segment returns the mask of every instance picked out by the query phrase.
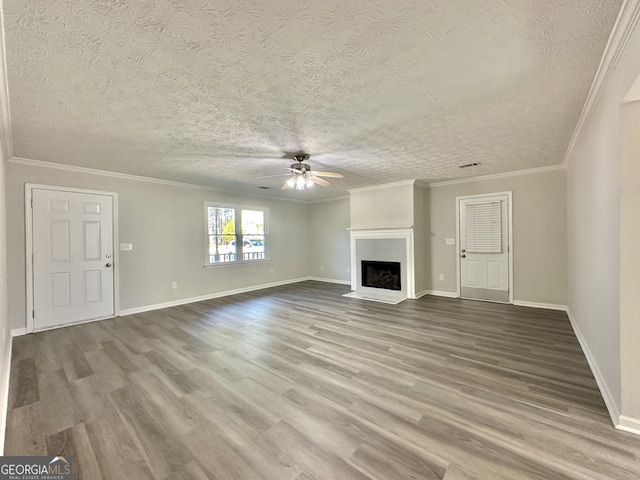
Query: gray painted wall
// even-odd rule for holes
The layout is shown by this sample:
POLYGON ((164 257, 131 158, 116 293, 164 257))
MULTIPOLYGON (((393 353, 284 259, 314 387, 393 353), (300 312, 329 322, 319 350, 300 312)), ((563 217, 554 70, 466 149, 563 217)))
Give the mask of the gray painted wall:
MULTIPOLYGON (((24 183, 39 183, 117 192, 119 196, 119 242, 133 242, 134 250, 120 253, 120 293, 121 309, 134 308, 256 285, 310 276, 343 281, 350 281, 349 226, 353 200, 345 199, 308 205, 282 201, 84 174, 10 163, 8 197, 10 205, 9 228, 10 315, 12 328, 23 327, 25 314, 24 263, 24 183), (269 207, 272 254, 269 264, 227 266, 208 269, 203 268, 203 204, 205 200, 269 207), (179 282, 177 291, 170 288, 171 281, 179 282)), ((404 225, 416 224, 416 290, 456 291, 456 247, 444 245, 444 238, 455 237, 455 196, 509 190, 514 190, 515 296, 517 300, 558 304, 566 303, 564 232, 564 174, 560 170, 535 174, 424 189, 418 186, 403 185, 395 192, 371 190, 358 209, 362 211, 377 191, 382 193, 385 200, 409 197, 410 207, 395 206, 395 221, 398 212, 411 214, 399 221, 404 225), (444 283, 438 279, 440 272, 445 275, 444 283)), ((383 216, 379 214, 370 220, 380 224, 383 216)))
POLYGON ((431 248, 430 243, 430 223, 429 190, 415 184, 414 189, 414 249, 415 271, 415 291, 418 296, 423 292, 431 290, 431 269, 430 264, 431 260, 430 255, 431 248))
POLYGON ((439 186, 429 188, 431 223, 431 288, 436 291, 456 293, 457 289, 456 263, 458 252, 457 245, 445 245, 446 238, 456 238, 456 197, 469 195, 509 191, 513 191, 514 300, 559 305, 565 305, 567 297, 566 266, 566 200, 565 173, 561 169, 543 172, 439 186), (444 274, 444 281, 439 280, 439 274, 444 274))
POLYGON ((309 245, 305 246, 308 256, 308 274, 313 277, 350 282, 350 237, 348 229, 350 225, 350 206, 349 198, 343 198, 333 201, 320 202, 309 205, 309 245))
POLYGON ((620 336, 621 354, 621 414, 640 421, 640 294, 640 251, 638 247, 640 236, 640 216, 638 209, 640 201, 640 100, 621 106, 623 134, 622 138, 620 213, 620 336))
MULTIPOLYGON (((620 297, 620 167, 621 145, 620 106, 640 72, 640 28, 636 27, 627 44, 601 95, 596 109, 587 120, 581 130, 567 163, 568 257, 568 307, 604 387, 604 393, 614 404, 614 409, 621 410, 620 297)), ((635 360, 640 350, 640 341, 635 339, 635 360)), ((636 397, 640 394, 636 385, 629 387, 634 389, 636 397)))
POLYGON ((8 213, 9 295, 9 315, 11 328, 25 327, 25 236, 24 183, 30 183, 63 186, 114 192, 118 193, 119 209, 118 230, 120 243, 133 243, 133 251, 119 252, 120 304, 122 310, 184 299, 246 287, 299 278, 308 275, 307 256, 304 248, 295 247, 308 245, 307 204, 261 198, 108 177, 15 164, 9 164, 7 192, 8 213), (233 265, 204 268, 204 201, 211 201, 269 208, 271 257, 271 262, 249 265, 233 265), (178 289, 171 289, 172 280, 178 283, 178 289))
MULTIPOLYGON (((7 253, 7 224, 6 215, 7 211, 6 192, 6 164, 3 153, 2 145, 0 145, 0 330, 1 334, 0 339, 0 379, 0 396, 3 400, 0 404, 2 411, 0 414, 0 432, 4 432, 6 419, 8 394, 6 390, 9 384, 8 380, 10 360, 9 356, 10 350, 9 346, 11 340, 8 309, 8 282, 7 253)), ((4 437, 0 439, 0 455, 4 449, 4 437)))

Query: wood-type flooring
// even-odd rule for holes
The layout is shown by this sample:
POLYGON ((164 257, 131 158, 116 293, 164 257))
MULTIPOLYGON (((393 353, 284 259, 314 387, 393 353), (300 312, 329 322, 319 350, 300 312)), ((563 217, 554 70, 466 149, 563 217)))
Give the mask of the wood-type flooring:
POLYGON ((593 377, 565 313, 505 305, 429 296, 392 305, 341 297, 347 286, 307 282, 23 336, 14 339, 5 455, 71 455, 75 479, 158 479, 319 480, 380 479, 511 480, 640 479, 640 437, 614 429, 593 377))

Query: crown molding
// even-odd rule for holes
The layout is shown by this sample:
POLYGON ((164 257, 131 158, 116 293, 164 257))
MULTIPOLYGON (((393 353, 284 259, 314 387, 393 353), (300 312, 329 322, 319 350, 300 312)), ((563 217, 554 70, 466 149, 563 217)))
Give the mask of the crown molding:
POLYGON ((9 159, 9 163, 46 168, 84 174, 115 178, 125 180, 157 184, 199 190, 252 197, 265 199, 298 203, 309 204, 311 201, 296 199, 279 197, 277 196, 263 195, 240 191, 236 191, 207 186, 175 181, 135 175, 109 171, 77 166, 17 157, 14 157, 9 159))
POLYGON ((640 17, 640 0, 624 0, 624 1, 607 43, 594 79, 565 154, 562 165, 566 166, 584 126, 596 109, 613 72, 621 57, 632 33, 640 17))
POLYGON ((312 204, 323 203, 336 201, 345 200, 349 200, 350 197, 347 195, 342 195, 344 196, 326 198, 322 199, 313 200, 308 203, 312 204))
POLYGON ((414 185, 416 182, 415 178, 410 180, 408 180, 390 183, 371 186, 358 188, 354 189, 348 189, 349 194, 357 193, 376 190, 408 185, 414 185))
POLYGON ((472 177, 448 181, 436 182, 428 184, 429 188, 445 186, 479 181, 483 181, 503 178, 526 175, 542 173, 554 171, 564 170, 565 166, 561 164, 557 165, 553 165, 509 172, 472 177))
MULTIPOLYGON (((5 160, 13 157, 13 150, 11 129, 10 112, 8 85, 6 58, 4 21, 4 9, 0 8, 0 139, 5 160)), ((0 7, 3 6, 0 1, 0 7)))

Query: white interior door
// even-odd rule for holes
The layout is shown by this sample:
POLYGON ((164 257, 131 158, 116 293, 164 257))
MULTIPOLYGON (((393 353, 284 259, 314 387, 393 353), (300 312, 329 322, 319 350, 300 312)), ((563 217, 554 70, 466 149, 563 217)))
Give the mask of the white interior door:
POLYGON ((510 270, 509 265, 510 257, 509 248, 510 230, 509 197, 506 193, 493 196, 465 197, 459 200, 460 270, 460 297, 467 298, 503 302, 509 302, 510 270))
POLYGON ((33 324, 35 330, 113 316, 115 311, 114 301, 113 234, 113 196, 34 188, 32 192, 33 310, 33 324))

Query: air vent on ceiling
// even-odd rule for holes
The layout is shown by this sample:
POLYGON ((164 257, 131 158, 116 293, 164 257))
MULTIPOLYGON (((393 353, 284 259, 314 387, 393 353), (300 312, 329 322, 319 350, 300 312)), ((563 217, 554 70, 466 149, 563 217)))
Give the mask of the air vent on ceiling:
POLYGON ((268 188, 269 190, 269 187, 263 186, 259 186, 258 188, 267 190, 268 188))
POLYGON ((460 165, 459 168, 465 168, 474 167, 480 165, 480 163, 478 162, 475 162, 467 164, 463 165, 460 165))

